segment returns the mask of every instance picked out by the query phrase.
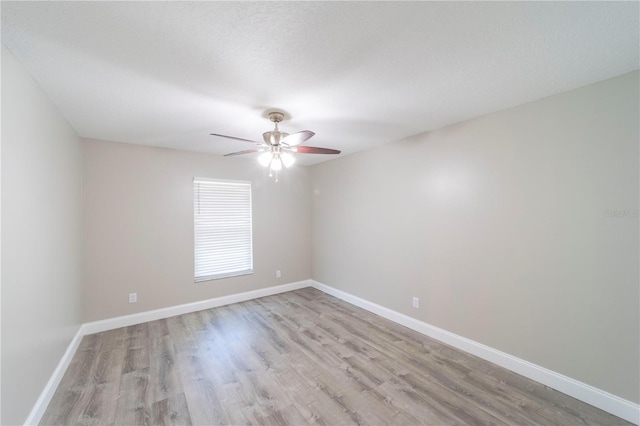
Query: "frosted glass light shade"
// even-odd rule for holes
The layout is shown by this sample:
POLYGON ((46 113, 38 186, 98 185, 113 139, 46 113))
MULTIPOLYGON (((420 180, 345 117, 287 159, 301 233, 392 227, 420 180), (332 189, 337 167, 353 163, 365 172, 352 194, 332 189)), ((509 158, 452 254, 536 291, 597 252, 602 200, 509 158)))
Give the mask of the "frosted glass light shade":
POLYGON ((286 152, 285 152, 281 154, 281 159, 284 166, 288 168, 289 167, 294 164, 295 160, 295 158, 290 154, 286 152))
POLYGON ((276 171, 278 171, 282 169, 282 162, 279 156, 274 156, 273 160, 271 162, 271 170, 276 171))
POLYGON ((267 167, 271 161, 272 157, 272 153, 270 151, 262 154, 258 157, 258 160, 261 165, 265 167, 267 167))

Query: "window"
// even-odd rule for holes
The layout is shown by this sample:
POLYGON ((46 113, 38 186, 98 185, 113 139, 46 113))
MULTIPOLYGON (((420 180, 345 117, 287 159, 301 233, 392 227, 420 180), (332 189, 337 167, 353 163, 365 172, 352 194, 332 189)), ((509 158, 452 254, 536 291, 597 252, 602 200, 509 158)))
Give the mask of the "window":
POLYGON ((251 187, 251 182, 215 180, 203 178, 194 178, 195 282, 197 282, 253 273, 252 240, 251 187))

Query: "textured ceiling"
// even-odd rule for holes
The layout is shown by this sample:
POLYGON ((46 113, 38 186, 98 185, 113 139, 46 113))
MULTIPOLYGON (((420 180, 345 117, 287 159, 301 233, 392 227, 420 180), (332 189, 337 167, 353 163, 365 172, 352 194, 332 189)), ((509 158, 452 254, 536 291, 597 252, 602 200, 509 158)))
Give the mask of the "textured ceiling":
MULTIPOLYGON (((2 41, 30 72, 82 137, 224 154, 251 147, 244 143, 208 136, 212 132, 259 140, 263 131, 272 130, 264 111, 275 108, 284 110, 290 118, 280 128, 290 133, 308 128, 317 134, 306 144, 339 149, 346 154, 544 97, 638 69, 639 60, 639 2, 140 2, 2 2, 2 41)), ((302 164, 312 164, 335 157, 306 155, 302 164)))

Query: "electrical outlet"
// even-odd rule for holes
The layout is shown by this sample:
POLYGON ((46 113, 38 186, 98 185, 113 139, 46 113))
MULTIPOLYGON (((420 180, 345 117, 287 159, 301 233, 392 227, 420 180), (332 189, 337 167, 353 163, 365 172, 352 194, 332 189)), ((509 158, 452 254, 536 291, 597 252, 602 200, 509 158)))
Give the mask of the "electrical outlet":
POLYGON ((413 297, 412 304, 413 308, 419 309, 419 298, 417 297, 413 297))
POLYGON ((280 278, 281 276, 281 272, 282 271, 278 270, 276 272, 276 278, 280 278))
POLYGON ((137 293, 129 293, 129 303, 137 303, 137 293))

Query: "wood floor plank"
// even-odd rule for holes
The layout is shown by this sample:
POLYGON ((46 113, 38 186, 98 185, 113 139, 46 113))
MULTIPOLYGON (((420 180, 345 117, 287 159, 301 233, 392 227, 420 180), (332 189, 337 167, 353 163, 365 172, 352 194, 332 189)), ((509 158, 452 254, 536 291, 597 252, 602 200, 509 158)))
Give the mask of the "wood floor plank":
POLYGON ((84 337, 42 419, 41 424, 72 425, 226 425, 246 424, 267 425, 375 425, 398 424, 455 425, 629 425, 625 421, 530 380, 313 289, 307 288, 291 292, 90 335, 84 337))

